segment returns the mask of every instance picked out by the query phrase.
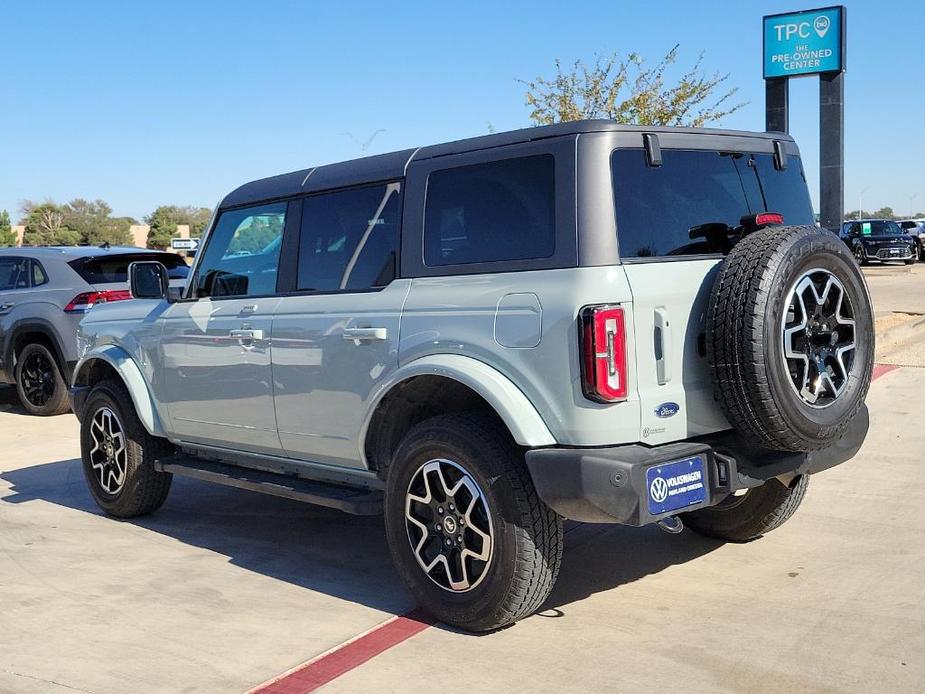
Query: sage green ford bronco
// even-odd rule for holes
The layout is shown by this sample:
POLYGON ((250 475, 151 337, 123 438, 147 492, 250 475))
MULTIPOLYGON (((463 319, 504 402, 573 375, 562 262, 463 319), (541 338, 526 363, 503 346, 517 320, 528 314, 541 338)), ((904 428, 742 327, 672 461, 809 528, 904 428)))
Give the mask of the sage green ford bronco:
POLYGON ((691 530, 728 541, 748 541, 777 527, 793 514, 805 494, 810 475, 853 457, 868 431, 865 397, 871 380, 874 338, 870 297, 852 254, 835 234, 816 227, 798 149, 786 134, 633 127, 591 120, 504 133, 307 169, 244 184, 219 203, 181 298, 171 298, 165 269, 156 262, 137 262, 130 269, 133 300, 97 307, 82 321, 71 397, 81 424, 82 461, 91 493, 105 513, 124 519, 155 511, 165 502, 173 475, 184 475, 364 514, 384 513, 387 538, 397 569, 420 604, 444 622, 479 632, 504 626, 541 608, 557 578, 563 547, 563 519, 691 530))

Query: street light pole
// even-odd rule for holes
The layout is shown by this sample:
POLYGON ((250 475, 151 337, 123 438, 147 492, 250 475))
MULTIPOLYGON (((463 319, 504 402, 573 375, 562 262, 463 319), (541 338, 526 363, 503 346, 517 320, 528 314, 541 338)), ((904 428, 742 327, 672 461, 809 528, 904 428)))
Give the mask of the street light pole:
POLYGON ((863 211, 862 202, 864 193, 871 189, 869 185, 860 191, 859 195, 859 199, 858 220, 860 220, 863 216, 863 211))

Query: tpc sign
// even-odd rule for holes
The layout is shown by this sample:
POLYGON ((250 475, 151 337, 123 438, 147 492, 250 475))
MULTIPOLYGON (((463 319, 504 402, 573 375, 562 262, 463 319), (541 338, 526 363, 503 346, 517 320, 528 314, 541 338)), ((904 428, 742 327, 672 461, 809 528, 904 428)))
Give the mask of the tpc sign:
POLYGON ((799 12, 767 16, 763 17, 763 75, 765 79, 831 72, 840 72, 845 69, 844 52, 844 6, 839 6, 799 12))

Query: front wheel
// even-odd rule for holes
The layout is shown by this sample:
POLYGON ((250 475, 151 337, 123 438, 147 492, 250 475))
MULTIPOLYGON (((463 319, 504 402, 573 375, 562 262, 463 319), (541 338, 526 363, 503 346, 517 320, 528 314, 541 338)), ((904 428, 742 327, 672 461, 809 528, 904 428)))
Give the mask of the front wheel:
POLYGON ((172 444, 163 439, 152 436, 147 432, 137 415, 128 391, 120 382, 105 381, 94 386, 86 401, 81 422, 80 438, 83 468, 90 491, 97 505, 107 514, 119 518, 130 518, 153 512, 164 503, 170 488, 173 475, 155 470, 155 461, 173 452, 172 444))
POLYGON ((857 245, 854 250, 854 255, 856 260, 859 265, 863 266, 868 264, 868 260, 865 251, 861 245, 857 245))
POLYGON ((774 478, 738 496, 731 495, 715 506, 683 514, 684 524, 699 534, 726 541, 745 542, 759 537, 779 527, 795 513, 805 496, 809 477, 803 474, 787 486, 774 478))
POLYGON ((559 571, 563 542, 562 519, 539 499, 521 455, 504 429, 494 421, 475 412, 437 416, 414 427, 400 443, 389 469, 385 507, 387 536, 394 563, 419 603, 440 621, 479 633, 503 627, 535 612, 548 596, 559 571))

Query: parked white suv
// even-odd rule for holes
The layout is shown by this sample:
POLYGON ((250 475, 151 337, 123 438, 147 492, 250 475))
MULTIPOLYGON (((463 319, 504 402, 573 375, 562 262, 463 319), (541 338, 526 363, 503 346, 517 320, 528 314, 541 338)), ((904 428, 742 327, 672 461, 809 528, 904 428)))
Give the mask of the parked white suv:
POLYGON ((94 309, 82 323, 72 399, 80 421, 84 470, 93 496, 104 511, 121 519, 151 512, 163 504, 175 473, 363 513, 383 513, 395 565, 421 604, 444 622, 481 632, 508 624, 540 608, 557 578, 563 545, 562 519, 690 529, 725 540, 746 541, 779 526, 795 511, 806 490, 809 475, 853 457, 868 431, 865 397, 871 378, 874 344, 869 295, 852 255, 836 235, 816 229, 798 150, 785 134, 632 127, 594 120, 498 134, 294 172, 242 185, 220 203, 182 299, 169 301, 164 271, 158 263, 136 263, 131 270, 134 301, 94 309))

